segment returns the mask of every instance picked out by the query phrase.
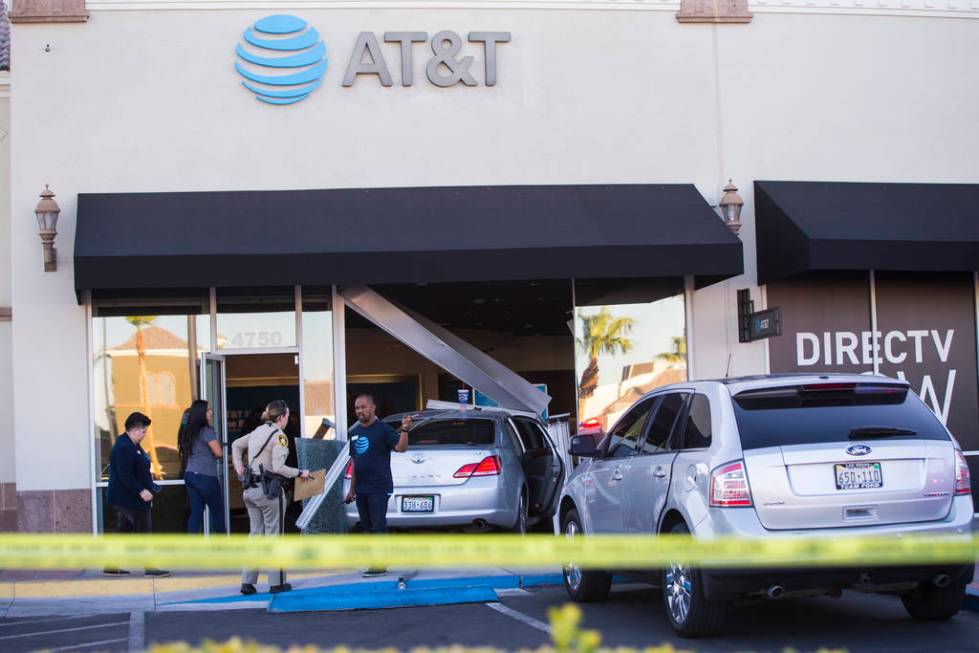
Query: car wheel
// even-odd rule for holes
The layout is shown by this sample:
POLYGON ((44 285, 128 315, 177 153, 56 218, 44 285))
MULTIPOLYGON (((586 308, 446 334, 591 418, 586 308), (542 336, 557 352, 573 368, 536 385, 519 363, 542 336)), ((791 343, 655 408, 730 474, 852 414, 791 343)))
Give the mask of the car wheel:
POLYGON ((528 504, 525 491, 522 490, 518 501, 518 510, 516 520, 510 531, 524 536, 528 531, 529 527, 528 504))
MULTIPOLYGON (((670 562, 662 572, 662 589, 665 613, 674 631, 681 636, 694 638, 713 634, 722 627, 726 608, 724 604, 713 602, 706 600, 700 570, 679 562, 670 562)), ((678 524, 670 532, 674 534, 690 534, 685 524, 678 524)))
POLYGON ((961 609, 965 600, 966 590, 965 584, 961 582, 954 582, 946 588, 929 587, 921 588, 909 594, 902 596, 902 601, 909 615, 915 619, 922 620, 946 620, 957 614, 961 609))
MULTIPOLYGON (((586 570, 579 567, 572 562, 563 568, 564 585, 569 596, 573 601, 586 603, 603 601, 607 598, 610 591, 612 578, 608 572, 596 570, 586 570)), ((562 532, 570 539, 584 536, 581 521, 576 511, 572 508, 565 516, 562 525, 562 532)))

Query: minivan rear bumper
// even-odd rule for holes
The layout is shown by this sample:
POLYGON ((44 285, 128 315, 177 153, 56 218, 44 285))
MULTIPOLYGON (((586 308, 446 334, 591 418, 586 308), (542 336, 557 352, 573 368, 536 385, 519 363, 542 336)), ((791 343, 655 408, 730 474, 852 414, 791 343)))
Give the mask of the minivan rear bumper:
POLYGON ((746 569, 702 569, 701 574, 706 599, 713 601, 726 602, 753 595, 764 594, 770 587, 779 586, 786 594, 811 591, 878 587, 911 583, 928 583, 940 575, 947 575, 954 582, 971 583, 974 577, 975 567, 971 565, 946 565, 922 567, 856 567, 834 568, 746 569))

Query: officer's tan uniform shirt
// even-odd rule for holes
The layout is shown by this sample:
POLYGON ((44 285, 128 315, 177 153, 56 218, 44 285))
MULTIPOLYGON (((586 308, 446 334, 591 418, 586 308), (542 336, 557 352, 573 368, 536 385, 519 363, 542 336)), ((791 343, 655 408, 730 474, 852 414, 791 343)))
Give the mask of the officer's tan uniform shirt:
MULTIPOLYGON (((287 466, 285 462, 289 452, 287 436, 271 423, 266 423, 249 434, 233 441, 233 454, 234 460, 248 466, 255 474, 259 474, 261 468, 273 473, 292 478, 298 476, 299 469, 287 466), (242 455, 248 456, 242 461, 242 455)), ((282 491, 277 498, 267 498, 260 484, 244 490, 243 499, 248 513, 250 525, 250 535, 255 536, 261 535, 270 536, 281 534, 284 509, 282 491)), ((280 569, 268 571, 269 584, 273 586, 287 582, 285 572, 280 569)), ((242 583, 253 585, 258 581, 259 570, 245 569, 242 574, 242 583)))
POLYGON ((260 473, 260 465, 267 471, 287 477, 293 478, 299 475, 300 470, 286 465, 285 462, 289 452, 288 439, 274 424, 268 423, 259 427, 249 434, 235 440, 232 446, 234 459, 251 468, 252 472, 256 474, 260 473), (247 452, 247 459, 242 461, 242 454, 247 452), (268 445, 259 453, 267 439, 268 445))

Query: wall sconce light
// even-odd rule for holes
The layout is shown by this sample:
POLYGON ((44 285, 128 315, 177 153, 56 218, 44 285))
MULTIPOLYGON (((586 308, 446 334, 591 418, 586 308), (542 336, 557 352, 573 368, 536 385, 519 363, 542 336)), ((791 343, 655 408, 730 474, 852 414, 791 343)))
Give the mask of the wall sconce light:
POLYGON ((38 224, 39 233, 42 243, 43 250, 44 272, 57 271, 57 251, 54 246, 54 241, 57 234, 57 224, 60 212, 60 208, 54 199, 55 195, 46 184, 45 189, 40 195, 41 199, 38 203, 35 210, 38 224))
POLYGON ((734 234, 738 234, 741 226, 740 215, 744 202, 737 192, 737 187, 733 185, 732 181, 730 178, 728 183, 723 189, 724 193, 719 203, 723 220, 734 234))

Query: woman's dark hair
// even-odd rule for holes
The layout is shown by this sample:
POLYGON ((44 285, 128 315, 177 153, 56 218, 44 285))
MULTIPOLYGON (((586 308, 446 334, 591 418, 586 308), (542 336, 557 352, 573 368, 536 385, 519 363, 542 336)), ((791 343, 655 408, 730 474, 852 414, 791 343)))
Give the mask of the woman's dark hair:
POLYGON ((178 436, 179 455, 182 468, 186 468, 194 444, 202 429, 208 425, 207 418, 208 402, 204 400, 195 400, 184 413, 178 436))

